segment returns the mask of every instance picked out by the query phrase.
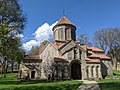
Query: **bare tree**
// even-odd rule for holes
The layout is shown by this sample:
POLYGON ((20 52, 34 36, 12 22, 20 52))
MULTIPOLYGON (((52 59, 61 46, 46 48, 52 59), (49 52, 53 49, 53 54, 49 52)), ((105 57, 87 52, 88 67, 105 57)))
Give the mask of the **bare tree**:
POLYGON ((85 44, 91 46, 93 45, 91 44, 93 43, 89 42, 89 38, 86 34, 82 34, 77 37, 77 41, 81 42, 79 43, 81 44, 85 44))
POLYGON ((95 32, 94 36, 93 40, 94 38, 94 43, 97 47, 102 48, 105 52, 107 54, 109 50, 109 55, 110 55, 112 59, 112 63, 115 70, 117 69, 117 59, 119 55, 118 54, 120 50, 119 46, 120 48, 120 29, 118 28, 105 28, 107 29, 102 29, 95 32))
POLYGON ((39 55, 39 46, 35 46, 37 47, 31 47, 33 48, 29 51, 29 55, 39 55))
POLYGON ((103 29, 99 30, 94 33, 93 41, 95 46, 96 46, 102 49, 106 52, 107 48, 108 48, 107 43, 107 39, 106 41, 107 37, 107 30, 103 29))

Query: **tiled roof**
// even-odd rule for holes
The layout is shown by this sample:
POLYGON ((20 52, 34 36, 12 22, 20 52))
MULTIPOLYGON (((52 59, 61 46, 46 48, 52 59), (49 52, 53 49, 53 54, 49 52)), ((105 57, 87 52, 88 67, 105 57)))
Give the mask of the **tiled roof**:
POLYGON ((93 53, 91 53, 93 54, 88 57, 91 57, 100 58, 100 55, 93 53))
POLYGON ((52 42, 49 42, 57 49, 59 49, 59 46, 52 42))
POLYGON ((100 59, 111 59, 111 58, 105 55, 100 55, 100 59))
POLYGON ((39 55, 30 56, 29 55, 25 56, 24 60, 25 59, 26 60, 42 60, 39 56, 39 55))
POLYGON ((85 45, 80 45, 80 47, 86 51, 87 49, 91 49, 89 46, 85 45))
POLYGON ((86 58, 85 61, 88 62, 99 62, 101 61, 90 59, 91 58, 86 58))
POLYGON ((103 59, 111 59, 111 58, 103 54, 99 54, 91 53, 93 54, 88 57, 93 57, 103 59))
POLYGON ((67 62, 65 58, 61 56, 57 56, 59 57, 54 57, 54 60, 57 61, 67 62))
POLYGON ((65 45, 65 43, 64 43, 59 46, 54 43, 55 42, 49 42, 57 49, 58 49, 65 45))
POLYGON ((96 47, 89 47, 93 50, 92 51, 100 52, 104 52, 105 51, 101 49, 96 47))
POLYGON ((76 26, 72 23, 71 22, 69 19, 64 16, 57 22, 57 24, 53 27, 60 25, 68 24, 74 26, 74 27, 76 26))
POLYGON ((111 58, 103 54, 104 50, 100 49, 96 47, 90 47, 86 45, 81 45, 80 47, 85 50, 85 51, 89 49, 90 50, 92 50, 91 54, 93 54, 88 57, 93 58, 105 59, 109 59, 111 58), (94 52, 100 52, 102 54, 98 54, 94 52))
MULTIPOLYGON (((53 42, 49 42, 51 45, 57 49, 58 49, 65 44, 66 43, 64 43, 59 46, 53 42)), ((40 50, 39 51, 40 53, 44 50, 45 46, 46 45, 40 45, 40 48, 39 46, 40 50)))
POLYGON ((84 49, 84 50, 91 49, 92 51, 99 52, 103 52, 105 51, 101 49, 96 47, 90 47, 86 45, 81 45, 80 47, 84 49))
POLYGON ((60 48, 66 44, 64 43, 60 45, 59 48, 60 48))

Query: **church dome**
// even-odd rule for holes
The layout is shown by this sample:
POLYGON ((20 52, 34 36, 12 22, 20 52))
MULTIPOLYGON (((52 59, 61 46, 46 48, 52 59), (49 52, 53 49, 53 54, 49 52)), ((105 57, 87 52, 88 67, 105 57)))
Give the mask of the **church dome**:
POLYGON ((69 19, 64 16, 57 22, 57 24, 53 27, 53 31, 56 26, 65 25, 70 25, 74 27, 76 30, 76 27, 69 19))

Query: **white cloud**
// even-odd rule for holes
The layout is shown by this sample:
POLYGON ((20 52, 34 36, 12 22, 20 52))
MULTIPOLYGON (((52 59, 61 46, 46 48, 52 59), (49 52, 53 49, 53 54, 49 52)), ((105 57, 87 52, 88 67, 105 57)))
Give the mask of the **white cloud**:
POLYGON ((44 24, 36 30, 34 34, 35 35, 34 39, 35 37, 35 40, 41 41, 46 40, 50 39, 49 38, 52 34, 52 32, 48 23, 46 23, 44 24))
POLYGON ((56 20, 56 22, 51 25, 50 25, 47 23, 45 23, 39 27, 38 28, 33 35, 34 35, 34 36, 33 40, 31 40, 23 44, 23 48, 28 51, 34 46, 38 46, 39 44, 45 40, 49 40, 53 35, 52 29, 55 25, 57 22, 56 20))
POLYGON ((16 37, 21 38, 22 38, 23 40, 24 36, 23 34, 20 34, 16 35, 16 37))
POLYGON ((31 40, 23 44, 23 48, 28 51, 34 46, 37 46, 39 43, 35 40, 31 40))
POLYGON ((57 21, 50 26, 51 32, 53 28, 57 23, 58 21, 57 21))

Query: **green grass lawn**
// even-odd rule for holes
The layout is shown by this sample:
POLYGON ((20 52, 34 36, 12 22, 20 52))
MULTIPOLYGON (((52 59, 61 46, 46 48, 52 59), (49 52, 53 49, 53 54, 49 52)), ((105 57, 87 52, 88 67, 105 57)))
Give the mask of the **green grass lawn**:
POLYGON ((17 80, 18 74, 19 73, 10 73, 5 75, 7 76, 5 78, 1 77, 0 76, 0 80, 17 80))
POLYGON ((26 81, 28 82, 17 80, 17 73, 12 73, 14 74, 9 73, 11 74, 7 74, 6 78, 0 78, 0 90, 76 90, 80 84, 83 82, 73 80, 65 81, 57 81, 51 82, 43 81, 45 82, 41 81, 26 81))
POLYGON ((113 71, 114 74, 116 74, 116 77, 115 75, 113 80, 112 78, 108 76, 106 79, 99 81, 98 82, 101 89, 102 90, 120 90, 120 71, 113 71))

